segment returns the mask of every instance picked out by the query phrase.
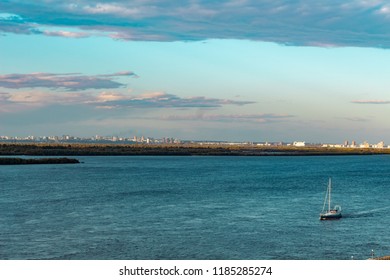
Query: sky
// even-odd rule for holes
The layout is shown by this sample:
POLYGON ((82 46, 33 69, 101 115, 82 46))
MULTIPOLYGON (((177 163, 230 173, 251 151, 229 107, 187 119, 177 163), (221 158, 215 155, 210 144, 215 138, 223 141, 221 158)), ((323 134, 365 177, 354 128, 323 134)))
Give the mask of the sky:
POLYGON ((236 0, 224 1, 185 0, 181 1, 152 0, 114 1, 0 0, 0 135, 17 136, 34 136, 68 135, 91 137, 96 135, 128 137, 141 136, 158 138, 172 137, 184 140, 265 141, 304 141, 314 143, 342 143, 349 141, 390 144, 390 4, 386 1, 371 0, 321 1, 236 0))

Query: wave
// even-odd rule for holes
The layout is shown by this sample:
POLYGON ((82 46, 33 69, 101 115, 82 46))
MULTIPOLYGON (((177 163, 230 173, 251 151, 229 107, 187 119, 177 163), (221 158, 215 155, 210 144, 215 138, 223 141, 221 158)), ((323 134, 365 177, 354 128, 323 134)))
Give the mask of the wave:
POLYGON ((390 206, 385 206, 387 207, 384 207, 373 209, 361 211, 355 213, 351 213, 343 214, 343 217, 346 218, 353 218, 366 217, 370 217, 375 215, 373 214, 380 212, 390 209, 390 206))

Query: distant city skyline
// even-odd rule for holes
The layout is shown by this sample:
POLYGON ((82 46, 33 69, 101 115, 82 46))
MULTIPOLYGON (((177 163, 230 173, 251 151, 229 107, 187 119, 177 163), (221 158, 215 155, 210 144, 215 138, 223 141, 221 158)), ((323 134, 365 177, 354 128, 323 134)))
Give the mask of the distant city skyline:
POLYGON ((390 62, 390 5, 385 1, 267 1, 236 0, 224 1, 128 1, 49 1, 10 0, 0 4, 0 135, 77 135, 84 138, 93 135, 152 135, 157 138, 172 136, 181 139, 203 139, 221 141, 306 141, 312 143, 342 143, 349 141, 377 143, 381 141, 390 143, 390 96, 389 66, 390 62))
POLYGON ((141 135, 127 136, 110 135, 110 136, 97 135, 86 137, 82 137, 75 135, 62 134, 64 135, 38 135, 20 136, 0 135, 0 142, 9 142, 13 143, 24 142, 38 142, 67 143, 94 143, 98 142, 115 143, 135 143, 158 144, 183 144, 187 143, 210 144, 236 144, 264 146, 293 146, 300 147, 311 146, 335 148, 345 148, 343 147, 352 148, 390 148, 390 145, 385 145, 385 141, 381 141, 373 143, 369 143, 367 140, 360 143, 354 140, 350 141, 346 140, 343 142, 336 143, 326 142, 317 142, 313 143, 304 141, 266 141, 262 140, 252 141, 230 141, 222 139, 217 140, 203 139, 191 139, 187 138, 181 139, 170 136, 159 138, 141 135))

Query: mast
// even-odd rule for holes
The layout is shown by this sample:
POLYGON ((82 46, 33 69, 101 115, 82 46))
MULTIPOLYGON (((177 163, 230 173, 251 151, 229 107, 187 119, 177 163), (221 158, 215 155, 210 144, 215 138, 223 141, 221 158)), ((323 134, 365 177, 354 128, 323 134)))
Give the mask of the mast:
POLYGON ((330 212, 331 205, 330 207, 331 201, 331 178, 329 178, 329 184, 328 188, 329 192, 328 197, 328 211, 330 212))
POLYGON ((328 203, 328 209, 329 207, 328 213, 330 210, 330 200, 329 196, 330 192, 329 193, 330 185, 328 184, 325 194, 324 202, 323 204, 322 213, 326 213, 325 208, 328 203))

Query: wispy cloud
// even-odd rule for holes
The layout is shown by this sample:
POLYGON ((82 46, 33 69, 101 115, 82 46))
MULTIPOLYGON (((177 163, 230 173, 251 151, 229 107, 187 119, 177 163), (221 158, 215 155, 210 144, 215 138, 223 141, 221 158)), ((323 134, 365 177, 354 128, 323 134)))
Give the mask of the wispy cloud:
POLYGON ((390 100, 355 100, 350 102, 353 102, 351 103, 360 104, 372 104, 377 105, 386 104, 390 104, 390 100))
POLYGON ((270 113, 266 114, 203 114, 199 114, 191 115, 172 115, 160 118, 163 120, 176 121, 189 121, 226 122, 252 122, 261 123, 278 122, 285 121, 291 119, 295 117, 294 115, 282 114, 274 114, 270 113))
POLYGON ((243 105, 255 103, 251 101, 238 101, 226 99, 209 98, 202 96, 182 98, 176 95, 163 92, 153 92, 132 96, 128 96, 121 94, 109 94, 105 93, 98 96, 96 101, 88 102, 102 108, 179 108, 213 108, 220 107, 224 105, 243 105))
POLYGON ((90 99, 90 96, 78 93, 55 94, 48 92, 38 92, 25 91, 21 92, 15 92, 7 94, 6 99, 7 102, 12 103, 27 104, 37 106, 42 106, 52 104, 66 104, 86 102, 90 99))
POLYGON ((74 38, 84 38, 89 37, 92 35, 86 32, 76 32, 60 30, 58 31, 50 31, 46 30, 42 32, 42 33, 47 36, 59 37, 74 38))
POLYGON ((345 117, 347 118, 343 118, 349 121, 356 122, 367 122, 371 120, 367 118, 355 117, 345 117))
POLYGON ((0 92, 0 101, 5 100, 9 97, 9 93, 4 92, 0 92))
POLYGON ((390 22, 390 7, 387 1, 364 1, 356 0, 336 1, 286 0, 282 1, 267 0, 263 1, 247 0, 213 1, 195 0, 186 0, 175 2, 166 0, 152 1, 138 0, 130 1, 124 0, 92 2, 87 0, 81 0, 76 2, 50 1, 50 5, 44 0, 29 1, 25 0, 9 0, 2 3, 3 16, 0 16, 0 32, 10 33, 37 34, 77 38, 86 37, 91 34, 98 34, 121 40, 144 40, 165 41, 219 39, 242 39, 267 41, 290 45, 334 46, 390 47, 390 30, 387 28, 390 22), (67 28, 79 28, 80 31, 69 33, 62 31, 67 28), (47 31, 46 27, 57 28, 57 30, 47 31))
MULTIPOLYGON (((64 30, 63 26, 49 25, 44 25, 34 22, 23 19, 21 16, 14 14, 5 14, 0 13, 0 33, 7 33, 26 34, 30 35, 32 34, 39 35, 43 35, 55 37, 76 38, 84 38, 89 37, 96 34, 93 32, 88 31, 88 32, 79 30, 75 31, 64 30)), ((68 26, 71 28, 73 26, 68 26)))
POLYGON ((124 84, 113 80, 115 77, 122 76, 127 76, 138 77, 134 72, 120 72, 118 73, 103 75, 95 75, 91 76, 71 73, 67 74, 40 73, 22 74, 12 74, 0 75, 0 87, 13 89, 30 88, 39 88, 62 89, 73 91, 91 89, 112 89, 126 86, 124 84))
POLYGON ((21 111, 24 106, 17 103, 14 103, 10 101, 9 100, 11 96, 11 94, 3 92, 0 92, 0 113, 8 113, 21 111))
POLYGON ((104 92, 97 94, 90 92, 60 92, 30 91, 18 91, 6 93, 4 92, 0 93, 0 105, 3 107, 19 105, 27 108, 47 106, 58 104, 65 106, 70 105, 77 105, 92 106, 103 109, 117 109, 136 108, 145 109, 168 108, 217 108, 226 105, 234 105, 239 106, 255 103, 250 101, 238 101, 226 99, 209 98, 201 96, 184 98, 176 95, 159 92, 147 93, 136 95, 125 94, 118 92, 104 92))
POLYGON ((31 109, 42 108, 46 108, 55 105, 68 106, 84 104, 84 103, 89 101, 94 97, 90 94, 86 94, 71 92, 57 93, 41 91, 33 90, 35 91, 20 91, 5 93, 0 93, 0 112, 5 113, 16 113, 27 110, 31 109))
POLYGON ((37 25, 32 23, 32 22, 25 21, 23 18, 18 15, 14 14, 10 14, 0 13, 0 34, 3 33, 29 34, 41 34, 41 32, 37 29, 37 25))

